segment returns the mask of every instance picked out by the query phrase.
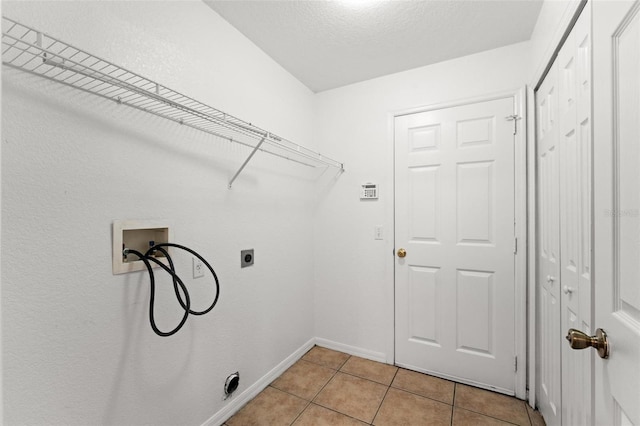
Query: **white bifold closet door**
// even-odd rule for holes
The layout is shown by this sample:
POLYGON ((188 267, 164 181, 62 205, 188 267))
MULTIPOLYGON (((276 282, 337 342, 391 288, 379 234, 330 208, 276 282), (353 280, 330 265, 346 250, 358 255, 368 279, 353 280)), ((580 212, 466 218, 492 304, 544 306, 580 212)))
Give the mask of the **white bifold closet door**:
POLYGON ((405 367, 511 394, 515 391, 514 270, 514 124, 506 119, 514 113, 514 97, 493 100, 401 116, 395 118, 395 246, 406 250, 406 257, 397 257, 395 270, 396 302, 396 363, 405 367))
POLYGON ((538 232, 538 303, 539 363, 538 377, 539 389, 539 408, 548 425, 557 425, 561 423, 561 360, 560 285, 559 281, 560 273, 559 194, 558 97, 557 64, 555 62, 536 94, 537 122, 538 232))
POLYGON ((539 291, 539 357, 540 409, 548 425, 592 424, 592 406, 591 383, 593 351, 573 351, 563 337, 571 327, 591 335, 592 264, 592 201, 591 172, 592 168, 591 115, 591 62, 590 9, 589 4, 583 11, 536 95, 537 115, 537 128, 539 255, 538 287, 539 291))

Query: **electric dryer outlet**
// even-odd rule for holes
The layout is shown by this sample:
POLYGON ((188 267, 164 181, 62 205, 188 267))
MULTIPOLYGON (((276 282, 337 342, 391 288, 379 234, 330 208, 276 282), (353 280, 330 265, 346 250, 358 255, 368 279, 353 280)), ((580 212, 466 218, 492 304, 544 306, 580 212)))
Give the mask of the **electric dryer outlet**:
POLYGON ((241 253, 241 268, 252 266, 254 263, 254 249, 248 249, 246 250, 242 250, 241 253))

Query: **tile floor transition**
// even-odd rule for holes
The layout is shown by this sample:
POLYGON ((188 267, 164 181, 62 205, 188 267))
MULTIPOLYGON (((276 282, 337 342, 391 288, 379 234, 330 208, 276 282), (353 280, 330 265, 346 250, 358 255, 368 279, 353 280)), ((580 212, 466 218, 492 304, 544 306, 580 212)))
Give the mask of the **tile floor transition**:
POLYGON ((225 426, 262 425, 378 425, 510 425, 540 426, 545 424, 539 413, 533 410, 523 401, 504 395, 452 382, 431 376, 315 346, 264 390, 226 422, 225 426))

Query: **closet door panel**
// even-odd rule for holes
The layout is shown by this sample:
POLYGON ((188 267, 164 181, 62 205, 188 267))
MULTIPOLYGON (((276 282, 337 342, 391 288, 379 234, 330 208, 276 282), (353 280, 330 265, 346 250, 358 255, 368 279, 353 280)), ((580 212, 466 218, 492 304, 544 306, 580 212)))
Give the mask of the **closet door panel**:
POLYGON ((563 337, 571 327, 591 335, 591 304, 592 296, 591 273, 592 192, 591 91, 591 49, 590 4, 587 4, 536 95, 537 117, 537 139, 539 204, 539 279, 540 303, 538 312, 540 324, 539 342, 540 346, 540 392, 539 407, 548 425, 591 424, 593 419, 591 375, 593 363, 593 351, 576 351, 571 349, 563 337))
POLYGON ((540 361, 539 376, 540 389, 539 407, 548 425, 561 424, 561 384, 560 355, 560 284, 559 189, 559 124, 558 67, 556 62, 551 69, 536 95, 537 121, 537 135, 538 197, 539 245, 540 249, 538 257, 539 272, 537 286, 539 294, 538 316, 539 320, 539 357, 540 361))
MULTIPOLYGON (((562 333, 566 334, 571 327, 591 335, 590 318, 591 282, 590 278, 591 238, 591 125, 590 16, 590 8, 586 6, 557 58, 562 75, 559 81, 559 95, 561 138, 560 145, 561 161, 560 187, 561 269, 560 275, 561 291, 562 333)), ((576 351, 571 349, 567 343, 562 342, 562 424, 569 425, 591 423, 591 367, 593 351, 576 351)))

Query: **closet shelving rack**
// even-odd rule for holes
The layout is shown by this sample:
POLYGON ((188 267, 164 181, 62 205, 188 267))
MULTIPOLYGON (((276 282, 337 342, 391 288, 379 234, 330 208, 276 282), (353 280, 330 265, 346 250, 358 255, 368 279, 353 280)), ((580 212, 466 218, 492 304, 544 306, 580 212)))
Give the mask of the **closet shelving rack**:
POLYGON ((18 22, 2 16, 2 60, 4 65, 46 78, 75 88, 167 119, 251 148, 249 155, 229 182, 230 187, 257 151, 270 154, 311 167, 332 167, 344 171, 343 164, 210 106, 94 55, 18 22))

